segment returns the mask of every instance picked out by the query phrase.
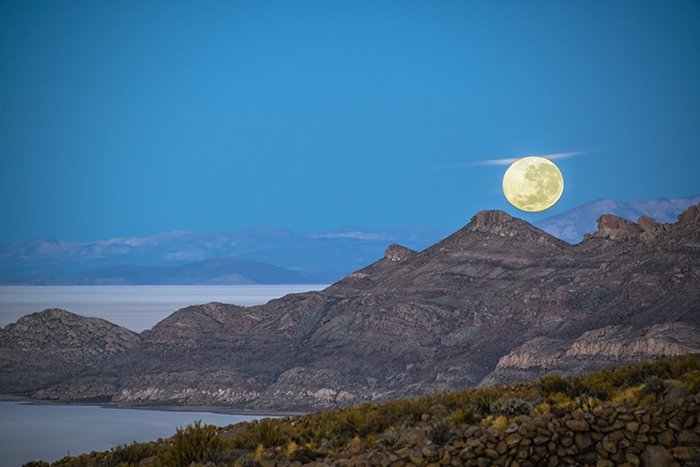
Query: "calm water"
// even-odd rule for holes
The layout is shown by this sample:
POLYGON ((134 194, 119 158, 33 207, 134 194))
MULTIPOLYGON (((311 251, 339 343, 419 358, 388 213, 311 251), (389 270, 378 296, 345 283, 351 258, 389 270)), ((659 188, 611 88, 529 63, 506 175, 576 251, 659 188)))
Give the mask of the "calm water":
POLYGON ((220 426, 265 417, 261 415, 233 415, 202 412, 193 412, 123 409, 94 406, 66 405, 38 405, 15 402, 0 401, 0 465, 9 467, 16 466, 31 460, 55 461, 67 455, 69 450, 72 455, 94 451, 106 450, 114 446, 135 441, 147 441, 172 436, 177 428, 201 419, 203 422, 220 426))
MULTIPOLYGON (((0 401, 0 466, 15 466, 34 459, 53 461, 65 456, 69 451, 73 454, 108 449, 116 445, 171 436, 179 426, 184 426, 199 418, 210 424, 223 425, 260 417, 252 415, 229 415, 201 412, 188 412, 107 408, 96 406, 62 405, 38 405, 0 401)), ((0 326, 4 326, 27 314, 53 307, 63 308, 82 315, 100 317, 138 332, 149 328, 178 309, 188 305, 207 303, 213 301, 243 305, 261 304, 286 294, 322 289, 326 285, 243 285, 239 286, 0 286, 0 326)))
POLYGON ((0 327, 16 321, 21 316, 48 308, 63 308, 78 314, 103 318, 137 332, 149 328, 178 309, 189 305, 206 303, 214 301, 243 305, 252 305, 261 304, 289 293, 295 293, 325 288, 326 285, 243 285, 221 286, 0 286, 0 327))

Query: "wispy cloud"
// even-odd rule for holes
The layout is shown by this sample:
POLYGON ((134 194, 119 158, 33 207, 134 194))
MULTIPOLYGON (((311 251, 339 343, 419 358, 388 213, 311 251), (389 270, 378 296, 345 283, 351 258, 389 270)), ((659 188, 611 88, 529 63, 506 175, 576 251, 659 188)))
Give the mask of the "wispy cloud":
MULTIPOLYGON (((432 167, 435 169, 451 169, 464 168, 478 166, 496 166, 509 165, 521 158, 527 156, 521 156, 521 157, 486 160, 437 166, 432 167)), ((547 154, 542 154, 536 155, 532 154, 529 156, 537 156, 552 160, 565 159, 587 153, 587 151, 575 151, 571 152, 566 152, 547 154)))
POLYGON ((365 240, 389 240, 389 237, 383 234, 361 232, 333 232, 310 234, 307 237, 316 239, 320 238, 347 238, 365 240))

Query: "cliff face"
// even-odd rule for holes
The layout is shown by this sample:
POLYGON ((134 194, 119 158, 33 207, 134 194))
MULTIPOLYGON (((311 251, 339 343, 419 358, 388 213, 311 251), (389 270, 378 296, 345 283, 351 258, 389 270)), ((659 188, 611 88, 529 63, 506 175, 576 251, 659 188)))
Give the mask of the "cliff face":
POLYGON ((513 381, 521 380, 523 374, 537 374, 553 372, 569 373, 621 362, 648 358, 658 355, 678 355, 700 352, 700 336, 697 326, 682 322, 665 322, 647 327, 639 327, 632 325, 615 325, 598 328, 585 332, 574 340, 567 340, 559 338, 537 337, 514 349, 500 359, 493 373, 486 379, 485 383, 513 381))
MULTIPOLYGON (((676 224, 658 224, 645 218, 638 224, 611 216, 600 217, 598 231, 573 246, 501 211, 480 211, 465 227, 420 253, 393 244, 383 258, 322 291, 289 295, 254 308, 214 303, 181 309, 138 337, 121 351, 90 360, 92 373, 66 373, 57 386, 35 384, 37 398, 95 392, 98 384, 114 385, 113 400, 126 403, 222 404, 253 408, 315 408, 400 397, 496 382, 510 382, 552 371, 575 372, 615 362, 649 357, 655 354, 700 351, 700 211, 696 205, 684 213, 676 224), (84 376, 98 377, 86 386, 84 376)), ((3 349, 16 350, 17 342, 1 339, 3 349)), ((19 364, 15 372, 32 375, 32 367, 19 364)), ((13 387, 2 375, 4 387, 13 387)))

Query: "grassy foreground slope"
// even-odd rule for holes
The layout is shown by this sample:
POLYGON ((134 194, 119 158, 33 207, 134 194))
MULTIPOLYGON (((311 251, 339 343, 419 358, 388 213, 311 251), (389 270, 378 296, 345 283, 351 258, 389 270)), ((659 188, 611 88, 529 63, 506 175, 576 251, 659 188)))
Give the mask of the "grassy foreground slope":
MULTIPOLYGON (((320 465, 477 465, 529 466, 540 465, 645 466, 700 465, 700 354, 658 358, 658 359, 571 377, 548 376, 524 384, 473 389, 376 404, 367 404, 300 416, 241 423, 220 428, 196 424, 180 430, 172 438, 117 447, 109 451, 65 458, 53 464, 57 466, 206 465, 260 466, 313 464, 320 465)), ((26 465, 49 465, 43 462, 26 465)))

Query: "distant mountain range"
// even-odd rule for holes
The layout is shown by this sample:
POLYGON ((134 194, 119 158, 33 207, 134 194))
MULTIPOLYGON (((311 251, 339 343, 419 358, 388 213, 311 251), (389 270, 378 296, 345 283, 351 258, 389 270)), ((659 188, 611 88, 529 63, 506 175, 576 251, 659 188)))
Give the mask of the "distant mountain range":
MULTIPOLYGON (((0 246, 0 283, 8 284, 271 284, 290 281, 294 283, 332 283, 381 256, 388 244, 399 243, 418 252, 441 238, 448 232, 421 226, 401 226, 390 229, 370 229, 363 227, 350 227, 305 234, 264 226, 255 226, 239 232, 213 233, 170 232, 147 237, 127 237, 83 243, 38 239, 0 246)), ((578 243, 585 234, 595 231, 597 218, 606 212, 634 221, 641 216, 649 216, 662 223, 674 222, 678 214, 689 206, 700 202, 700 195, 685 198, 630 202, 599 200, 587 203, 536 223, 538 227, 559 238, 571 243, 578 243)))
POLYGON ((187 264, 181 266, 161 267, 122 265, 78 274, 39 276, 21 279, 22 284, 43 285, 190 285, 194 284, 203 285, 213 284, 221 285, 266 284, 294 284, 315 283, 315 276, 285 269, 266 263, 235 259, 211 259, 187 264))
POLYGON ((597 230, 574 246, 502 211, 481 211, 463 228, 420 252, 391 244, 383 257, 322 291, 291 294, 258 306, 247 307, 215 303, 182 308, 140 335, 105 321, 54 309, 28 315, 0 330, 0 393, 25 394, 37 399, 68 401, 109 401, 126 405, 220 405, 250 409, 312 409, 413 396, 475 386, 524 380, 551 372, 574 373, 620 362, 700 351, 700 204, 688 208, 674 224, 658 224, 647 218, 637 224, 613 215, 600 216, 597 230))
POLYGON ((0 246, 0 284, 221 284, 244 283, 276 284, 282 280, 291 283, 328 283, 333 282, 381 256, 389 243, 400 242, 416 249, 422 249, 444 236, 444 231, 418 226, 402 226, 384 230, 355 227, 305 234, 263 226, 255 226, 239 232, 213 233, 171 232, 147 237, 129 237, 83 243, 37 239, 0 246))

